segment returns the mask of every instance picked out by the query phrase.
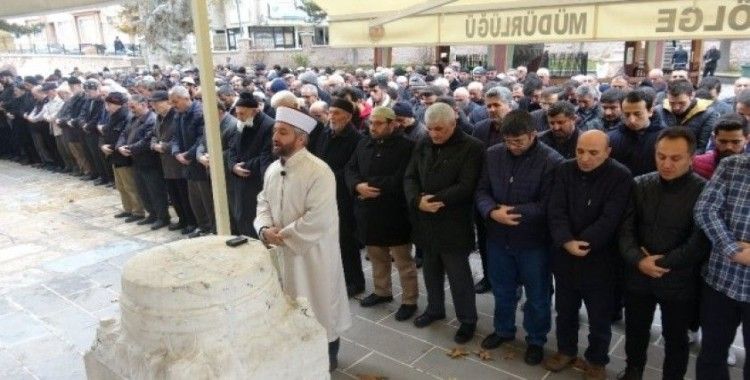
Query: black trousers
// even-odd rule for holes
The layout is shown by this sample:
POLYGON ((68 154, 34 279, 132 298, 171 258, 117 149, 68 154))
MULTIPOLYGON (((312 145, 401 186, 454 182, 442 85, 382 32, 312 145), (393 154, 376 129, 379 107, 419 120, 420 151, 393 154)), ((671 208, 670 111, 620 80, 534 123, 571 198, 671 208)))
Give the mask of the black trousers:
POLYGON ((205 231, 213 231, 215 227, 213 202, 211 182, 207 180, 187 180, 188 188, 188 194, 190 206, 196 219, 196 226, 205 231))
MULTIPOLYGON (((663 364, 663 379, 683 379, 686 372, 689 355, 689 345, 687 333, 694 307, 694 298, 683 299, 658 297, 651 293, 646 293, 627 291, 625 296, 626 340, 625 348, 628 366, 643 368, 647 360, 647 349, 649 344, 651 327, 656 304, 660 305, 662 324, 662 333, 665 343, 665 358, 663 364)), ((723 362, 726 366, 726 355, 723 362)))
POLYGON ((91 163, 95 175, 101 177, 103 180, 111 182, 113 177, 110 174, 110 169, 109 171, 103 154, 99 148, 99 138, 98 134, 92 133, 86 133, 84 136, 84 145, 87 158, 91 163))
MULTIPOLYGON (((730 380, 727 362, 728 350, 736 334, 736 330, 741 322, 745 327, 750 326, 750 303, 734 300, 704 284, 702 291, 701 308, 702 343, 696 366, 696 380, 730 380)), ((743 369, 743 378, 746 380, 750 379, 750 360, 746 360, 743 369)), ((750 328, 743 328, 743 338, 746 347, 750 342, 750 328)))
POLYGON ((150 216, 155 217, 160 220, 168 222, 170 218, 168 211, 168 194, 162 170, 160 165, 156 166, 133 166, 135 175, 136 183, 144 207, 150 216))
POLYGON ((596 365, 605 365, 610 362, 608 354, 611 335, 612 292, 615 285, 604 283, 597 287, 590 286, 583 287, 575 285, 570 279, 562 279, 555 275, 555 288, 556 330, 559 352, 576 358, 578 349, 579 313, 582 302, 586 306, 589 328, 588 340, 589 345, 584 354, 585 359, 590 363, 596 365))
POLYGON ((348 211, 342 212, 339 210, 339 237, 342 261, 344 273, 345 281, 347 288, 364 288, 365 284, 365 280, 361 262, 360 245, 356 237, 355 224, 353 213, 348 211))
POLYGON ((424 249, 423 254, 423 274, 428 300, 426 311, 429 315, 438 316, 445 315, 445 295, 444 282, 447 275, 455 310, 459 322, 473 324, 477 322, 477 313, 473 279, 468 257, 470 253, 443 252, 424 249))
POLYGON ((166 187, 170 202, 174 209, 179 219, 179 223, 185 226, 196 226, 196 221, 190 206, 187 181, 183 178, 177 179, 165 179, 166 187))

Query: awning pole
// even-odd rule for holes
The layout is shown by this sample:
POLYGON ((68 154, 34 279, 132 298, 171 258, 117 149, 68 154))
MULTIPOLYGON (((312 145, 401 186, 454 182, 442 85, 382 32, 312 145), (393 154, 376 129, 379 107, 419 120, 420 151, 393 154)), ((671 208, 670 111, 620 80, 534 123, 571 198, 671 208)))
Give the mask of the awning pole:
POLYGON ((219 126, 219 120, 214 79, 214 67, 210 39, 209 23, 207 1, 203 0, 191 0, 194 30, 196 45, 201 88, 203 111, 205 123, 205 132, 210 160, 210 173, 215 215, 217 235, 230 235, 229 218, 229 212, 227 198, 227 191, 219 126))

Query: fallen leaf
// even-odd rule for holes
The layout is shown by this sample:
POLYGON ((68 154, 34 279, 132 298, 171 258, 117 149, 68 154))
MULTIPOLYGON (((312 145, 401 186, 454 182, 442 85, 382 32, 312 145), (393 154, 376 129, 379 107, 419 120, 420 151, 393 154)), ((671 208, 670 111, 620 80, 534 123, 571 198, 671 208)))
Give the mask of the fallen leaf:
POLYGON ((473 352, 483 361, 492 361, 493 359, 491 354, 489 351, 485 350, 481 350, 473 352))
POLYGON ((510 360, 515 359, 517 354, 516 353, 514 350, 510 349, 505 349, 504 351, 503 349, 502 358, 505 360, 510 360))
POLYGON ((451 350, 451 351, 446 354, 453 359, 458 359, 467 356, 468 354, 464 347, 456 347, 451 350))
POLYGON ((388 378, 383 376, 368 374, 357 374, 357 380, 388 380, 388 378))

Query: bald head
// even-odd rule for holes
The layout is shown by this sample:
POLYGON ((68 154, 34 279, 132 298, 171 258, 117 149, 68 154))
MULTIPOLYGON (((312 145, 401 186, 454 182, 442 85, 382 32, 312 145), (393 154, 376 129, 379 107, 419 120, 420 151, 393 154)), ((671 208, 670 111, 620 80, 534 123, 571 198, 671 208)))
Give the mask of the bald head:
POLYGON ((608 135, 602 131, 598 130, 592 130, 582 133, 579 137, 576 149, 576 160, 580 170, 586 172, 590 172, 596 169, 606 162, 610 154, 609 139, 608 135))

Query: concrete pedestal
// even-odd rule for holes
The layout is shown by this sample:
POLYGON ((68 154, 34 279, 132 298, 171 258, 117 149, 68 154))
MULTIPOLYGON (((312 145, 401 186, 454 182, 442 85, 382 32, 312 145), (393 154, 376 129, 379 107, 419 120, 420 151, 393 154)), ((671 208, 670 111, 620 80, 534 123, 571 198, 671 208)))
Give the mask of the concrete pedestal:
POLYGON ((203 238, 178 241, 143 252, 128 261, 122 274, 121 318, 102 321, 92 348, 84 357, 89 380, 138 379, 329 379, 326 335, 303 298, 296 303, 283 294, 267 250, 257 240, 233 249, 224 244, 227 237, 208 236, 203 238))

